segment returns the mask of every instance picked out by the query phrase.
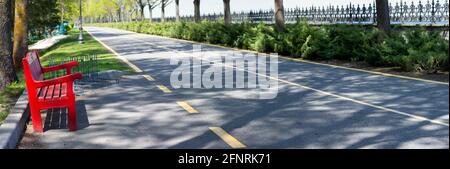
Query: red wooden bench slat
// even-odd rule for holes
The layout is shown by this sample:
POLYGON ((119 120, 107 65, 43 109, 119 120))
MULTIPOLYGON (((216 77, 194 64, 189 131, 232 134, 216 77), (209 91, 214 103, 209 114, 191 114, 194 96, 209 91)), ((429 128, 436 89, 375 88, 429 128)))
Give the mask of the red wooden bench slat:
POLYGON ((61 88, 61 97, 66 97, 67 95, 67 83, 62 83, 61 88))
POLYGON ((59 98, 60 96, 61 84, 56 84, 55 87, 54 91, 53 98, 59 98))
POLYGON ((38 99, 43 100, 45 97, 47 92, 48 86, 44 86, 46 87, 40 88, 40 91, 38 95, 38 99))
POLYGON ((56 85, 52 85, 50 86, 49 86, 47 90, 47 94, 45 96, 45 100, 49 100, 52 99, 54 91, 54 86, 56 85))
POLYGON ((28 52, 26 57, 22 60, 26 84, 28 92, 29 101, 34 131, 37 132, 43 132, 42 119, 41 120, 40 110, 45 109, 67 107, 68 111, 68 122, 69 130, 72 131, 76 130, 76 118, 75 95, 73 91, 73 84, 74 80, 83 78, 82 77, 81 73, 73 74, 71 72, 72 67, 77 66, 79 62, 70 62, 65 64, 44 68, 40 65, 39 55, 37 51, 28 52), (44 72, 50 72, 55 71, 65 69, 68 75, 52 79, 44 79, 44 72))
POLYGON ((37 97, 38 99, 41 91, 41 88, 38 88, 36 94, 37 92, 37 97))

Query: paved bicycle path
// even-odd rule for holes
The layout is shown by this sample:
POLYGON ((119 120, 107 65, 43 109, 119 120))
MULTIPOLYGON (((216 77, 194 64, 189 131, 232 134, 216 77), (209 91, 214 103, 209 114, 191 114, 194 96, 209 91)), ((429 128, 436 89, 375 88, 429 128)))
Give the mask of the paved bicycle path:
MULTIPOLYGON (((192 43, 114 29, 87 27, 88 31, 100 41, 141 70, 143 75, 150 75, 155 81, 150 81, 140 75, 127 77, 120 84, 105 88, 91 96, 86 96, 85 104, 90 125, 75 133, 61 134, 67 131, 49 130, 44 134, 43 141, 46 145, 56 144, 61 140, 66 140, 64 145, 49 147, 80 148, 88 147, 101 148, 224 148, 244 146, 246 148, 448 148, 449 90, 448 85, 378 75, 357 71, 280 59, 278 76, 279 90, 276 98, 267 100, 255 99, 243 99, 242 96, 252 96, 258 94, 256 90, 236 89, 172 89, 169 76, 178 65, 170 65, 170 59, 192 51, 192 43), (189 113, 189 108, 178 105, 182 100, 199 113, 189 113), (165 86, 172 93, 166 93, 158 87, 165 86), (53 133, 60 133, 57 138, 53 133), (217 132, 216 128, 224 132, 217 132)), ((230 49, 202 45, 204 55, 213 55, 230 49)))

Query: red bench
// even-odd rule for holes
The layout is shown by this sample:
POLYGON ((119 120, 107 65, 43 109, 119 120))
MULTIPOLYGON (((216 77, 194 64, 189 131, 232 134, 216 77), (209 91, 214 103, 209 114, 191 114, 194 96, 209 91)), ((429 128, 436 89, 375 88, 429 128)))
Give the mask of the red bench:
POLYGON ((60 108, 67 108, 68 112, 68 126, 70 131, 76 131, 76 115, 75 96, 73 86, 74 80, 83 78, 81 73, 72 74, 72 67, 77 66, 79 62, 73 61, 60 65, 48 67, 42 67, 39 59, 39 55, 37 51, 33 51, 28 53, 26 57, 22 61, 23 63, 25 79, 28 92, 29 102, 33 127, 35 132, 43 132, 42 120, 40 111, 45 109, 60 108), (44 73, 56 71, 66 69, 67 75, 52 79, 44 80, 44 73))

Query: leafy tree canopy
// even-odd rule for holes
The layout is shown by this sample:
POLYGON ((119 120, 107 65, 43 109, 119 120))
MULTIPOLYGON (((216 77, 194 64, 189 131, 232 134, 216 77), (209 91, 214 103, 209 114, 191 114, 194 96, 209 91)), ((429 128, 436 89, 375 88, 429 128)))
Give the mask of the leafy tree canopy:
POLYGON ((58 9, 57 0, 48 0, 44 1, 40 0, 29 0, 28 8, 29 12, 29 24, 28 22, 29 29, 33 34, 38 35, 42 35, 47 27, 48 28, 54 27, 59 23, 60 19, 60 10, 58 9))

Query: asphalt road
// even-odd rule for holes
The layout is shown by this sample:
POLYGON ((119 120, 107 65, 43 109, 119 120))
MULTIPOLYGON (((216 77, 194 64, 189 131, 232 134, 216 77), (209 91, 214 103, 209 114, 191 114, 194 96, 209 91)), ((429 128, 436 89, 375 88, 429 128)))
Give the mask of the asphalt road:
MULTIPOLYGON (((132 87, 115 94, 114 98, 120 97, 125 104, 106 109, 111 115, 96 116, 96 109, 88 106, 88 114, 91 122, 103 118, 117 118, 115 122, 126 121, 129 115, 134 122, 119 126, 128 130, 115 129, 117 137, 110 137, 110 141, 104 141, 91 147, 136 148, 333 148, 444 148, 449 149, 449 85, 443 84, 378 75, 359 71, 282 59, 278 61, 279 72, 278 77, 270 77, 280 83, 276 99, 256 99, 257 90, 249 89, 173 89, 170 82, 170 75, 179 65, 170 65, 170 57, 179 57, 193 50, 192 43, 159 37, 106 28, 85 27, 85 29, 111 49, 137 67, 150 83, 146 83, 144 79, 127 79, 123 85, 141 85, 134 91, 132 87), (132 139, 131 143, 116 144, 116 146, 100 146, 114 141, 132 139), (140 118, 151 118, 151 121, 140 121, 140 118), (129 110, 140 109, 131 114, 129 110), (152 137, 141 138, 144 134, 152 137), (147 94, 144 98, 138 96, 147 94), (121 134, 116 132, 126 132, 121 134)), ((204 55, 213 55, 230 49, 202 45, 204 55)), ((107 105, 108 99, 92 101, 107 105)), ((94 135, 89 129, 86 134, 94 135)), ((111 104, 120 103, 112 100, 111 104)))

